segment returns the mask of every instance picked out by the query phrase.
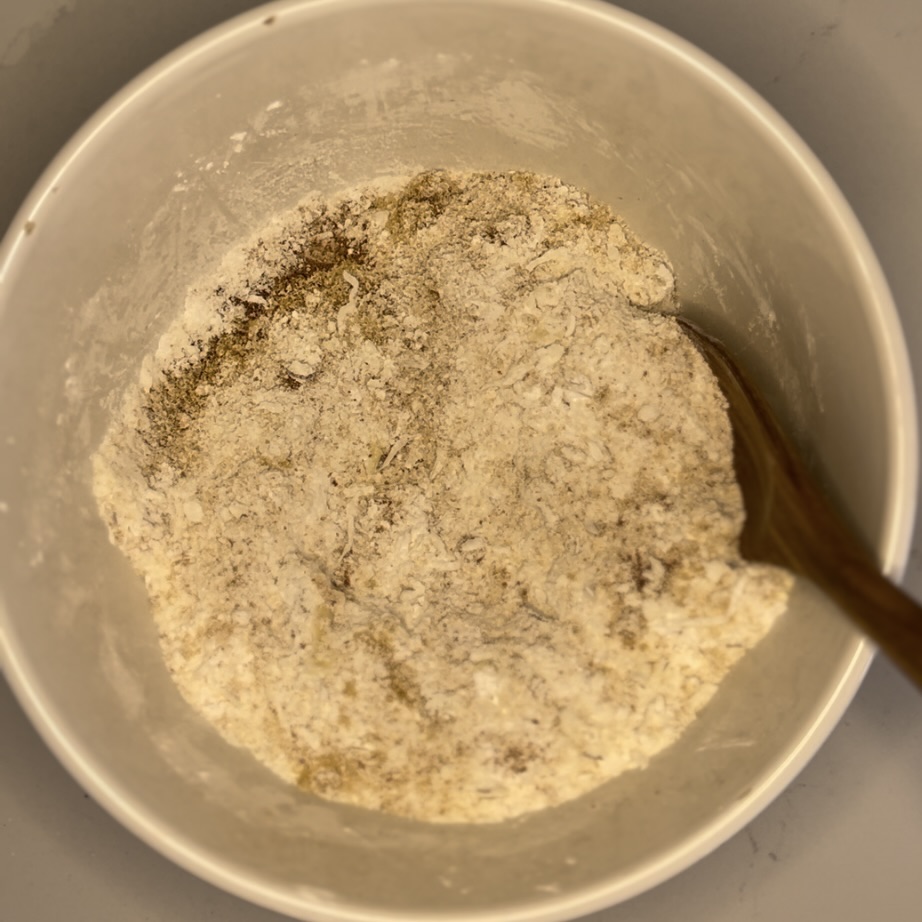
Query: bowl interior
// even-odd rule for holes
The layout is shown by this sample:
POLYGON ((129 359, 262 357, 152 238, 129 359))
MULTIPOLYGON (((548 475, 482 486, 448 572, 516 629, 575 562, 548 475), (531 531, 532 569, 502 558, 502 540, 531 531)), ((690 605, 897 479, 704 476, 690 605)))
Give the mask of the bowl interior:
POLYGON ((404 918, 459 914, 488 918, 563 918, 626 898, 682 868, 729 836, 789 780, 823 738, 855 688, 869 653, 859 638, 808 586, 798 586, 789 610, 768 638, 738 667, 687 735, 643 772, 630 773, 572 804, 494 827, 433 827, 332 805, 283 784, 246 754, 228 746, 181 701, 160 659, 142 586, 108 540, 91 496, 88 463, 119 392, 182 303, 186 288, 310 191, 330 192, 377 176, 433 167, 529 169, 561 176, 613 205, 640 235, 672 256, 687 312, 717 329, 749 365, 807 452, 889 567, 903 562, 911 514, 914 439, 906 363, 892 305, 863 239, 824 174, 764 106, 699 54, 639 20, 603 5, 506 1, 498 3, 328 2, 283 5, 237 20, 161 63, 108 106, 52 166, 7 241, 0 293, 0 555, 4 668, 38 727, 75 774, 114 813, 163 852, 233 892, 304 918, 404 918))

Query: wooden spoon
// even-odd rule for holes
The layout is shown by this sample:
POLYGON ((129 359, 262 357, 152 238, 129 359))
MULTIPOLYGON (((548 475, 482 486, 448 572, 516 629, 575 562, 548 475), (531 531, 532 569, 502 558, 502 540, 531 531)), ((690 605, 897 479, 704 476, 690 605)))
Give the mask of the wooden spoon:
POLYGON ((922 607, 881 574, 874 555, 837 510, 787 438, 767 404, 718 340, 683 318, 677 320, 710 365, 727 400, 734 437, 734 462, 747 516, 740 540, 740 552, 745 559, 782 566, 808 579, 828 595, 918 687, 922 690, 922 607))

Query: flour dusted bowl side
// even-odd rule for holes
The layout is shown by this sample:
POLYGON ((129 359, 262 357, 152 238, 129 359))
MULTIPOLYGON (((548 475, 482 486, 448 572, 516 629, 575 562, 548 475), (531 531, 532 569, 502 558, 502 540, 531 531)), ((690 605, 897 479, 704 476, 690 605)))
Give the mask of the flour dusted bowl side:
POLYGON ((860 679, 869 651, 836 614, 803 587, 771 636, 741 664, 684 739, 650 765, 568 805, 497 826, 428 826, 328 804, 281 783, 244 753, 228 746, 182 702, 163 666, 142 586, 107 539, 89 489, 89 456, 100 439, 117 394, 183 303, 186 292, 233 247, 250 238, 309 191, 328 193, 361 181, 433 167, 537 170, 586 187, 674 260, 684 304, 751 354, 761 382, 891 571, 906 559, 916 442, 906 361, 892 305, 867 243, 830 181, 792 133, 751 93, 702 55, 654 27, 603 4, 510 2, 460 4, 331 2, 282 4, 235 21, 186 47, 142 77, 86 127, 43 178, 4 244, 0 341, 3 392, 2 565, 4 669, 40 731, 79 780, 129 827, 180 864, 239 895, 303 919, 473 918, 561 919, 623 900, 676 872, 732 834, 789 780, 830 729, 860 679))

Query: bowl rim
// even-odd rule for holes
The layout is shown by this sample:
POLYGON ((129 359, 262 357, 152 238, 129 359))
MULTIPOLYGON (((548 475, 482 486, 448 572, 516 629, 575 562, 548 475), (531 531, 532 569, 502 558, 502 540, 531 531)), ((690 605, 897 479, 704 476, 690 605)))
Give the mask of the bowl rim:
MULTIPOLYGON (((915 517, 919 455, 915 392, 907 346, 889 286, 865 232, 840 189, 815 154, 780 114, 738 75, 692 43, 650 20, 601 0, 465 0, 471 6, 554 11, 644 41, 659 54, 670 56, 720 91, 782 149, 814 187, 843 245, 852 251, 871 305, 876 305, 875 350, 890 360, 880 368, 893 399, 888 411, 894 446, 888 474, 892 488, 878 552, 886 574, 895 579, 902 577, 909 554, 915 517)), ((7 613, 0 602, 0 668, 37 731, 67 770, 105 809, 136 836, 181 867, 228 892, 278 912, 322 922, 378 922, 432 918, 432 914, 397 913, 337 902, 305 888, 296 896, 223 859, 217 861, 133 801, 132 796, 59 727, 51 706, 6 631, 7 613)), ((526 902, 496 910, 439 913, 441 920, 475 919, 479 922, 560 922, 609 907, 643 893, 691 866, 733 836, 765 809, 809 762, 837 724, 859 688, 875 653, 869 641, 859 638, 852 657, 819 714, 799 742, 762 782, 726 811, 660 857, 617 879, 587 887, 563 897, 545 893, 526 902)), ((451 2, 447 0, 276 0, 228 19, 179 46, 137 75, 92 115, 62 148, 28 194, 0 245, 0 311, 4 310, 5 284, 32 229, 53 207, 53 192, 71 170, 116 125, 161 84, 251 39, 264 26, 309 20, 331 10, 340 13, 386 4, 405 7, 451 2)))

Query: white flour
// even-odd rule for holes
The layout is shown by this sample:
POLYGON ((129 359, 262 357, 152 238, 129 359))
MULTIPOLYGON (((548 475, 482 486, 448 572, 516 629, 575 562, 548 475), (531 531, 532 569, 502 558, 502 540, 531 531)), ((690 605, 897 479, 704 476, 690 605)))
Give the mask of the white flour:
POLYGON ((284 229, 226 265, 226 283, 207 298, 194 297, 145 366, 95 458, 95 494, 113 537, 146 580, 166 660, 183 695, 233 743, 246 747, 277 773, 327 798, 430 821, 495 821, 566 801, 629 769, 639 768, 682 733, 738 658, 761 638, 786 604, 789 578, 776 570, 742 563, 735 547, 743 516, 723 401, 706 365, 671 318, 636 308, 670 309, 674 277, 664 257, 641 244, 609 211, 556 180, 525 174, 454 174, 424 173, 396 191, 360 190, 331 205, 306 205, 284 229))

